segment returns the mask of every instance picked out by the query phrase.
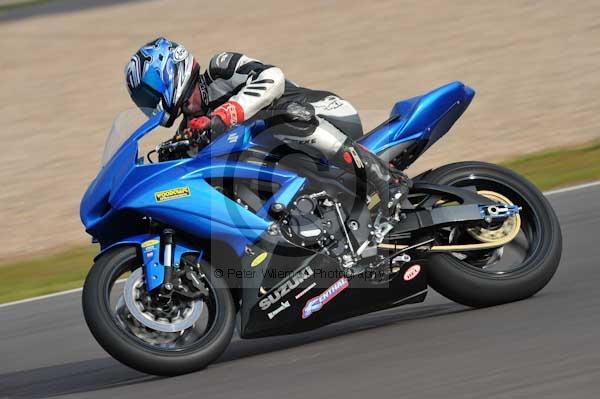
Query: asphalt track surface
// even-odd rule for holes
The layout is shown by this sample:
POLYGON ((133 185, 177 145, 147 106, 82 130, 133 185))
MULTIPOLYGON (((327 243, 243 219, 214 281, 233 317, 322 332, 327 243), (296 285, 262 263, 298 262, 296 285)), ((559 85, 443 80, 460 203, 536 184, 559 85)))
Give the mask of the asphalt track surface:
POLYGON ((352 398, 563 398, 599 398, 600 394, 600 301, 598 285, 600 281, 600 189, 599 185, 578 190, 553 194, 549 197, 560 217, 564 240, 563 260, 555 277, 547 287, 531 299, 492 308, 473 310, 451 302, 432 292, 425 303, 386 311, 342 322, 308 333, 291 336, 247 341, 235 339, 219 361, 202 372, 168 379, 144 375, 123 366, 106 355, 93 340, 84 323, 79 292, 0 308, 0 397, 17 398, 75 397, 88 398, 352 398))

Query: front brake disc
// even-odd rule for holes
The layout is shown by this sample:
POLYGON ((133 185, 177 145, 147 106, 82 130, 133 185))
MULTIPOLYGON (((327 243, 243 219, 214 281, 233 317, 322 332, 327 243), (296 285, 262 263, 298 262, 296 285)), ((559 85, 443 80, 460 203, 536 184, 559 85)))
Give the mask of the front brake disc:
POLYGON ((165 318, 158 318, 151 313, 151 309, 146 309, 140 300, 141 296, 146 294, 142 268, 137 268, 129 277, 125 283, 124 290, 124 298, 127 308, 133 317, 145 326, 154 330, 173 333, 182 331, 192 326, 200 318, 205 303, 201 300, 189 301, 184 308, 181 309, 178 315, 170 320, 165 318))

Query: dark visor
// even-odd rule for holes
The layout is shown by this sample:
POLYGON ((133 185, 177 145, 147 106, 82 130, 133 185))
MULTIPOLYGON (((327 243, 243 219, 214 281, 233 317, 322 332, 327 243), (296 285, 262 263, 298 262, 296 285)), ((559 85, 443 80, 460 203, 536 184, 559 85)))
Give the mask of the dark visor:
POLYGON ((144 108, 155 109, 158 105, 161 98, 161 94, 146 84, 142 84, 132 90, 131 95, 132 99, 136 105, 140 108, 144 108))

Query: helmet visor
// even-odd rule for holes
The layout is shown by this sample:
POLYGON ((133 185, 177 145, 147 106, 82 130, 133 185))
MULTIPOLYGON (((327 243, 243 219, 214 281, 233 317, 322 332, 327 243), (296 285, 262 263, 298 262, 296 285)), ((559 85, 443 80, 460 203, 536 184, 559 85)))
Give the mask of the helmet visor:
POLYGON ((148 115, 147 111, 151 110, 155 110, 159 104, 161 100, 161 94, 146 84, 142 84, 137 87, 131 91, 131 97, 135 104, 141 109, 148 115))

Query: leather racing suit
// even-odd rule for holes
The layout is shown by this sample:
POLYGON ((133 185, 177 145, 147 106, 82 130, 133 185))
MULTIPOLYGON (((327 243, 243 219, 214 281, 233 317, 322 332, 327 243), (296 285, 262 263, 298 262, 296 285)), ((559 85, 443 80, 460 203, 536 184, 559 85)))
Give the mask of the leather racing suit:
MULTIPOLYGON (((308 148, 319 153, 335 165, 356 174, 364 181, 374 185, 384 205, 390 203, 389 186, 403 181, 404 175, 398 171, 390 171, 389 167, 378 157, 354 141, 363 134, 361 121, 356 110, 349 102, 330 92, 313 90, 301 87, 290 81, 285 79, 283 72, 276 66, 269 65, 235 52, 224 52, 213 56, 207 69, 201 74, 199 82, 202 99, 202 115, 220 116, 227 128, 253 118, 264 119, 275 137, 293 148, 304 151, 308 148)), ((188 117, 182 123, 182 128, 188 126, 194 120, 188 117)))

